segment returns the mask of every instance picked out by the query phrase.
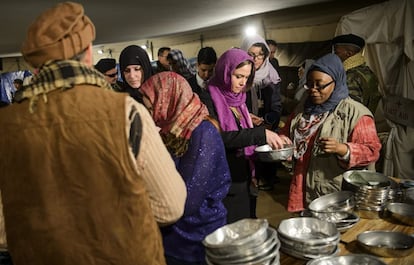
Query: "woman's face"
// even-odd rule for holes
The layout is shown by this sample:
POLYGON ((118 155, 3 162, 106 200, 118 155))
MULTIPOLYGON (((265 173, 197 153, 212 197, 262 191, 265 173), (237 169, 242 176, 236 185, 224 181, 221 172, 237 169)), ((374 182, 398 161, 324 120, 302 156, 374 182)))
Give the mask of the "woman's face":
POLYGON ((253 57, 254 62, 255 70, 257 70, 262 66, 264 62, 265 56, 261 48, 262 47, 251 46, 248 50, 248 54, 253 57))
POLYGON ((335 83, 330 75, 323 72, 317 71, 313 71, 308 73, 306 86, 308 94, 313 103, 318 105, 322 104, 328 100, 333 92, 335 87, 335 83))
POLYGON ((247 64, 243 66, 234 70, 231 77, 231 89, 233 93, 241 93, 245 87, 249 77, 250 77, 252 69, 252 65, 251 64, 247 64))
POLYGON ((125 78, 125 81, 133 88, 138 88, 141 86, 143 77, 143 70, 141 66, 142 65, 128 65, 125 69, 123 73, 125 78))

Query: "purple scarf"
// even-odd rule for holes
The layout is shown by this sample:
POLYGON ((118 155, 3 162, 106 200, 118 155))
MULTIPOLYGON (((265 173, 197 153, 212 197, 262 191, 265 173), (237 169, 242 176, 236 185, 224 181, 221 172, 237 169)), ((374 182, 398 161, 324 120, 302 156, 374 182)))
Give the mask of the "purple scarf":
MULTIPOLYGON (((253 128, 253 126, 248 109, 245 103, 246 101, 246 92, 236 93, 231 92, 231 75, 239 64, 247 60, 253 62, 252 58, 247 53, 247 52, 237 48, 233 48, 226 51, 218 60, 215 67, 215 74, 209 82, 208 87, 211 97, 216 109, 220 125, 223 131, 235 131, 239 130, 238 126, 230 107, 236 108, 241 115, 240 122, 242 128, 253 128)), ((254 146, 245 147, 245 154, 249 156, 254 153, 254 146)))

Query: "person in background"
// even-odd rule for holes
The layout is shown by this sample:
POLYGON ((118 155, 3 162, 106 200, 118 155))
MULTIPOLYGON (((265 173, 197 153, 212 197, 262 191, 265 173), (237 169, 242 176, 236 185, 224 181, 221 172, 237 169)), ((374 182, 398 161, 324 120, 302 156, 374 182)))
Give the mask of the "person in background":
POLYGON ((210 120, 206 106, 200 100, 183 77, 173 72, 163 72, 153 76, 142 85, 140 90, 143 95, 144 103, 151 114, 156 124, 160 129, 160 134, 163 140, 175 162, 177 169, 186 183, 187 191, 187 199, 184 214, 176 223, 161 229, 167 265, 192 264, 206 264, 204 247, 202 241, 207 235, 226 224, 226 216, 227 212, 222 201, 228 191, 231 181, 229 169, 226 159, 224 146, 218 130, 210 120))
POLYGON ((182 51, 178 49, 172 49, 169 53, 167 58, 169 61, 171 66, 171 70, 183 76, 184 78, 189 79, 194 75, 196 74, 196 72, 188 61, 184 56, 182 51))
MULTIPOLYGON (((211 100, 211 96, 207 90, 207 85, 208 81, 214 73, 214 67, 217 60, 217 56, 215 50, 211 47, 204 47, 199 50, 197 58, 197 73, 189 78, 188 81, 192 89, 200 98, 200 100, 208 106, 212 106, 211 100)), ((214 110, 209 110, 209 113, 214 113, 214 110)))
POLYGON ((156 67, 153 70, 154 73, 157 73, 165 71, 169 71, 171 70, 170 63, 167 58, 169 53, 171 50, 171 48, 169 47, 162 47, 158 49, 158 54, 157 52, 158 58, 158 59, 156 63, 156 67))
POLYGON ((118 92, 122 92, 122 85, 123 84, 118 81, 118 71, 116 65, 116 60, 112 58, 102 58, 104 59, 100 59, 94 67, 100 72, 104 75, 105 79, 109 82, 113 90, 118 92))
POLYGON ((373 115, 365 106, 349 97, 346 81, 346 74, 340 58, 334 54, 327 54, 314 62, 307 73, 307 81, 305 86, 308 96, 305 102, 297 108, 281 131, 282 134, 290 137, 295 144, 293 176, 290 187, 288 203, 288 212, 298 212, 304 210, 312 200, 324 195, 341 190, 343 173, 348 170, 353 169, 369 168, 378 160, 381 147, 376 131, 373 115))
POLYGON ((310 59, 306 59, 301 65, 298 69, 298 77, 299 81, 298 84, 298 88, 295 93, 294 98, 297 101, 295 102, 300 102, 302 99, 305 94, 306 96, 306 91, 305 87, 307 80, 307 73, 310 67, 315 61, 316 60, 310 59))
POLYGON ((283 147, 284 144, 291 143, 287 137, 279 137, 277 133, 262 126, 254 127, 249 111, 246 105, 246 92, 253 83, 254 75, 255 72, 253 58, 245 51, 237 48, 233 48, 223 53, 219 58, 215 67, 215 73, 207 85, 211 96, 215 115, 218 119, 220 127, 222 131, 221 135, 225 146, 227 159, 231 173, 232 183, 228 194, 224 200, 224 203, 228 211, 227 222, 231 223, 244 218, 256 217, 255 213, 256 201, 251 199, 250 194, 250 184, 254 175, 254 150, 257 145, 269 144, 274 149, 283 147))
POLYGON ((272 65, 275 69, 277 71, 279 71, 279 63, 277 58, 275 58, 275 56, 277 49, 277 43, 276 41, 271 39, 267 39, 266 42, 268 46, 270 51, 269 56, 269 60, 272 65))
POLYGON ((379 92, 379 84, 378 79, 374 73, 366 63, 363 55, 363 51, 365 44, 365 40, 359 36, 352 34, 348 34, 346 35, 341 35, 337 36, 332 39, 333 50, 336 55, 338 55, 342 62, 347 76, 347 84, 349 91, 350 97, 360 102, 364 105, 374 114, 375 114, 378 104, 382 96, 379 92))
POLYGON ((13 89, 11 95, 12 99, 12 103, 13 103, 15 99, 14 100, 15 96, 15 93, 20 90, 23 86, 23 80, 18 78, 13 80, 14 92, 13 89))
POLYGON ((26 63, 39 70, 29 85, 18 91, 15 104, 0 109, 0 152, 3 158, 0 162, 0 187, 3 206, 8 248, 15 265, 71 265, 102 264, 107 263, 129 265, 165 264, 161 235, 157 223, 166 225, 178 220, 183 213, 186 196, 185 185, 159 135, 156 126, 144 106, 123 93, 116 93, 93 66, 93 53, 92 42, 95 38, 95 27, 80 4, 72 2, 62 2, 46 10, 35 19, 28 29, 21 51, 26 63))
POLYGON ((152 67, 147 53, 144 49, 139 46, 135 45, 130 45, 123 49, 120 54, 119 61, 120 66, 121 76, 124 82, 123 91, 127 92, 129 95, 142 104, 142 96, 138 90, 143 83, 153 74, 152 67))
POLYGON ((13 84, 16 91, 17 91, 23 87, 23 80, 21 79, 14 79, 13 84))
MULTIPOLYGON (((277 71, 272 66, 269 61, 269 54, 270 49, 263 38, 258 35, 254 35, 245 38, 242 43, 241 48, 249 53, 249 55, 253 57, 255 70, 255 74, 252 87, 248 94, 247 104, 251 113, 254 126, 265 126, 277 132, 282 110, 282 105, 280 89, 280 84, 281 80, 277 71)), ((256 179, 261 182, 258 189, 267 191, 274 189, 274 184, 278 181, 278 177, 276 176, 277 164, 273 162, 263 162, 257 161, 256 179)))

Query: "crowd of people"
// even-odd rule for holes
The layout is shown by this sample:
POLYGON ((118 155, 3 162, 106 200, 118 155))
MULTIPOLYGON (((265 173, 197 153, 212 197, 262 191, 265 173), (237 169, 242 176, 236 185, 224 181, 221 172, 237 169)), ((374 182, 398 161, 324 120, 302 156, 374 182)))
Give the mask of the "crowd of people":
POLYGON ((227 50, 218 57, 213 47, 203 47, 198 51, 196 68, 191 66, 181 50, 164 47, 159 49, 156 67, 152 66, 147 52, 135 44, 124 48, 119 55, 119 68, 114 58, 103 58, 93 65, 92 44, 95 38, 95 27, 79 3, 67 2, 58 4, 39 15, 29 28, 21 50, 24 58, 37 72, 28 85, 17 88, 14 103, 0 109, 0 150, 8 155, 0 161, 0 187, 5 226, 0 228, 0 264, 33 265, 60 264, 140 264, 197 265, 206 264, 202 240, 210 233, 226 224, 246 218, 256 218, 256 200, 258 190, 270 190, 276 183, 276 165, 255 160, 255 147, 267 144, 275 150, 290 144, 294 146, 293 171, 287 211, 300 213, 315 198, 341 189, 342 174, 349 169, 373 168, 380 155, 381 144, 376 133, 374 113, 379 100, 378 81, 363 60, 362 50, 365 44, 362 38, 353 34, 335 37, 332 42, 334 53, 304 62, 294 110, 290 114, 284 127, 279 127, 282 110, 280 88, 279 63, 275 57, 277 43, 257 35, 245 38, 239 46, 227 50))

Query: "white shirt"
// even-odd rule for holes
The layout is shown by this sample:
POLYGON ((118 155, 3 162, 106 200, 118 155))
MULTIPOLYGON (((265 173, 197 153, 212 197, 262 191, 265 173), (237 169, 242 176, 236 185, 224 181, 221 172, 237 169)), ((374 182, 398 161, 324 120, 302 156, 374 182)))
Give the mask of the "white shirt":
POLYGON ((205 90, 207 87, 207 81, 205 81, 200 77, 199 76, 197 72, 196 77, 196 79, 198 86, 205 90))

